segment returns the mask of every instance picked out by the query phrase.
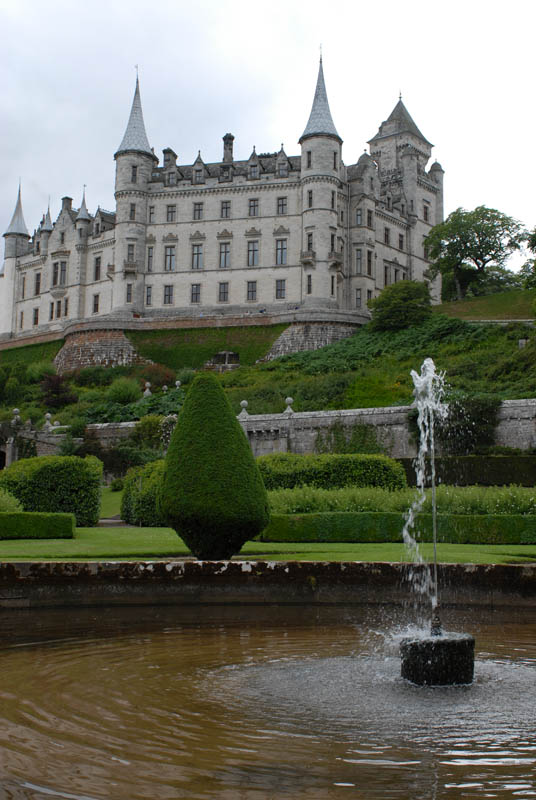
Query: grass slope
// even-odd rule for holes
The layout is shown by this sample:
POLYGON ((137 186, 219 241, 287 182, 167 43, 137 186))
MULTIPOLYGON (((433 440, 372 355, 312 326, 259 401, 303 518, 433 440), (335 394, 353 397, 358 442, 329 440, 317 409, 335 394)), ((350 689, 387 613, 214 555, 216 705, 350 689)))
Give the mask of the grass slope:
POLYGON ((467 320, 507 320, 534 319, 534 313, 533 304, 536 299, 536 290, 513 290, 506 292, 479 297, 469 298, 459 301, 445 303, 434 307, 435 313, 445 314, 449 316, 467 320))
POLYGON ((63 345, 63 340, 59 340, 40 344, 32 344, 19 347, 0 350, 0 366, 10 365, 17 363, 27 365, 40 362, 51 362, 55 357, 63 345))

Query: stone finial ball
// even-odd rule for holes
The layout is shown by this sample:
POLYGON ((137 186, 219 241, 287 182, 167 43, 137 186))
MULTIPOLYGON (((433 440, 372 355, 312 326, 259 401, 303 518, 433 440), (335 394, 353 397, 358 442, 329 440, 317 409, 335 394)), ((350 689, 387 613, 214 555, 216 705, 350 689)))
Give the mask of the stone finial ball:
POLYGON ((48 412, 45 414, 45 418, 48 422, 52 418, 52 414, 48 412))
POLYGON ((176 388, 179 389, 181 385, 181 381, 179 380, 178 379, 175 383, 176 388))
POLYGON ((13 410, 13 414, 16 416, 19 415, 20 412, 18 408, 14 408, 13 410))
POLYGON ((145 388, 148 389, 151 387, 151 383, 147 381, 146 383, 145 381, 145 388))
POLYGON ((285 403, 288 405, 292 405, 294 401, 292 397, 288 397, 285 399, 285 403))
POLYGON ((248 401, 246 400, 244 400, 240 402, 240 405, 242 409, 247 409, 248 405, 248 401))

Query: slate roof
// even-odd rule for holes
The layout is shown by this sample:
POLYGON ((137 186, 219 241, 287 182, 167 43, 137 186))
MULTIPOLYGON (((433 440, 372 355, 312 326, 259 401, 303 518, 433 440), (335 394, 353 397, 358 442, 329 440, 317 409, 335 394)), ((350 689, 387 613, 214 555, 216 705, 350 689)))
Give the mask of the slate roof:
POLYGON ((394 135, 404 133, 411 133, 429 146, 433 146, 422 134, 409 113, 401 98, 400 98, 387 120, 381 123, 378 133, 369 141, 369 144, 390 135, 394 135))
POLYGON ((15 210, 9 226, 4 235, 13 234, 21 234, 29 237, 29 233, 27 229, 22 210, 21 195, 21 188, 19 183, 18 197, 15 210))
POLYGON ((323 72, 322 58, 320 61, 317 83, 310 116, 306 127, 300 139, 300 143, 305 138, 316 135, 328 135, 333 136, 342 141, 334 125, 329 106, 323 72))
POLYGON ((133 101, 129 119, 124 136, 116 154, 126 151, 135 151, 145 153, 154 157, 154 155, 149 144, 145 128, 141 103, 138 78, 137 78, 133 101))

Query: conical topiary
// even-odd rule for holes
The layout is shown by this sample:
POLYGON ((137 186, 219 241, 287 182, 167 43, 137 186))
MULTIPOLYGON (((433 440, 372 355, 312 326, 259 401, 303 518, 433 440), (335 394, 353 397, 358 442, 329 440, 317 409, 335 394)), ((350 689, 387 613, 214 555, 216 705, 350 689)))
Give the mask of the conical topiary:
POLYGON ((269 522, 268 501, 266 491, 248 441, 226 398, 217 378, 209 373, 195 377, 179 415, 167 453, 160 497, 160 508, 164 516, 197 558, 214 560, 227 559, 240 550, 244 543, 262 531, 269 522))

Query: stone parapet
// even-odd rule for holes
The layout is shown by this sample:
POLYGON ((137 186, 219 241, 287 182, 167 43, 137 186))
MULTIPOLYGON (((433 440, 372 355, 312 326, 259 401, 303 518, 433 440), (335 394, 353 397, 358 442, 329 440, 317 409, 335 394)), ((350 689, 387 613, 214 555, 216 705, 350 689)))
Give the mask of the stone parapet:
POLYGON ((74 332, 67 336, 64 345, 53 361, 59 374, 67 373, 81 368, 93 366, 103 366, 108 367, 151 363, 139 356, 135 348, 120 329, 95 329, 78 332, 74 332))

